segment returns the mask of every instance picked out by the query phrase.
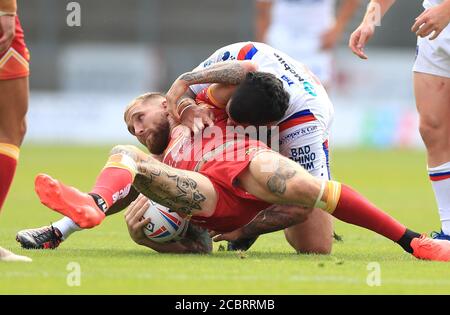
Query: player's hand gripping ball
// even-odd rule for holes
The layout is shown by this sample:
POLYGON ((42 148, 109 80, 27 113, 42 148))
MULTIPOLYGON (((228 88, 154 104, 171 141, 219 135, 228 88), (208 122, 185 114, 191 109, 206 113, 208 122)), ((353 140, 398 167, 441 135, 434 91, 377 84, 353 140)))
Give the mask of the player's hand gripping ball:
POLYGON ((142 217, 145 219, 150 218, 152 221, 143 227, 144 233, 150 240, 161 243, 180 240, 184 235, 188 226, 188 220, 182 217, 175 212, 170 212, 168 208, 150 200, 149 199, 150 205, 142 217))

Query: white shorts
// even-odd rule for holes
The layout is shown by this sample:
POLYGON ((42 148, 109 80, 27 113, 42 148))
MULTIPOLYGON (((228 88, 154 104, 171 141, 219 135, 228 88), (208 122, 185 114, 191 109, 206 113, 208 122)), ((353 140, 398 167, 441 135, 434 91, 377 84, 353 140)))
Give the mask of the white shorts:
POLYGON ((416 60, 412 71, 450 78, 450 24, 441 33, 436 39, 432 40, 425 38, 418 37, 416 56, 416 60))
POLYGON ((280 154, 281 154, 298 163, 312 175, 317 178, 331 179, 329 164, 329 158, 328 139, 331 122, 325 125, 319 120, 314 120, 312 121, 296 125, 285 130, 280 131, 280 154))

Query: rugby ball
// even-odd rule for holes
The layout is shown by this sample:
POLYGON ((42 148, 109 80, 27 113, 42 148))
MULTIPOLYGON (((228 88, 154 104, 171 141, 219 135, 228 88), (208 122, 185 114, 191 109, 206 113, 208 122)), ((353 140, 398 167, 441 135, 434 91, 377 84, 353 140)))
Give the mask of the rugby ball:
POLYGON ((188 226, 188 220, 183 218, 175 212, 170 212, 169 208, 168 208, 150 200, 149 199, 150 205, 143 216, 143 219, 151 218, 151 222, 144 226, 143 230, 146 236, 153 241, 161 243, 180 240, 184 235, 188 226))

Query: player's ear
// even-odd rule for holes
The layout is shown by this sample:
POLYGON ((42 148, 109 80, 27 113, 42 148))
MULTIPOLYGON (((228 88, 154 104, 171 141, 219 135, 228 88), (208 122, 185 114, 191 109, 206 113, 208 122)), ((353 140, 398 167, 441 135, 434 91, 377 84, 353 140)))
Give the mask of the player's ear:
POLYGON ((167 101, 165 98, 162 103, 163 108, 166 109, 167 109, 167 101))

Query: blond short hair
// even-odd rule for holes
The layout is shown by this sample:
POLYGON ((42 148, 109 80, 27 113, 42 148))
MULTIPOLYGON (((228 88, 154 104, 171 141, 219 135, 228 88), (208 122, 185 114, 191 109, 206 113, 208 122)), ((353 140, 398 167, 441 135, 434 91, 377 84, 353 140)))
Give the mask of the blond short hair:
POLYGON ((148 100, 158 97, 164 97, 165 99, 165 94, 164 94, 160 92, 147 92, 134 98, 126 107, 124 113, 124 120, 127 124, 127 117, 131 109, 142 102, 146 102, 148 100))

